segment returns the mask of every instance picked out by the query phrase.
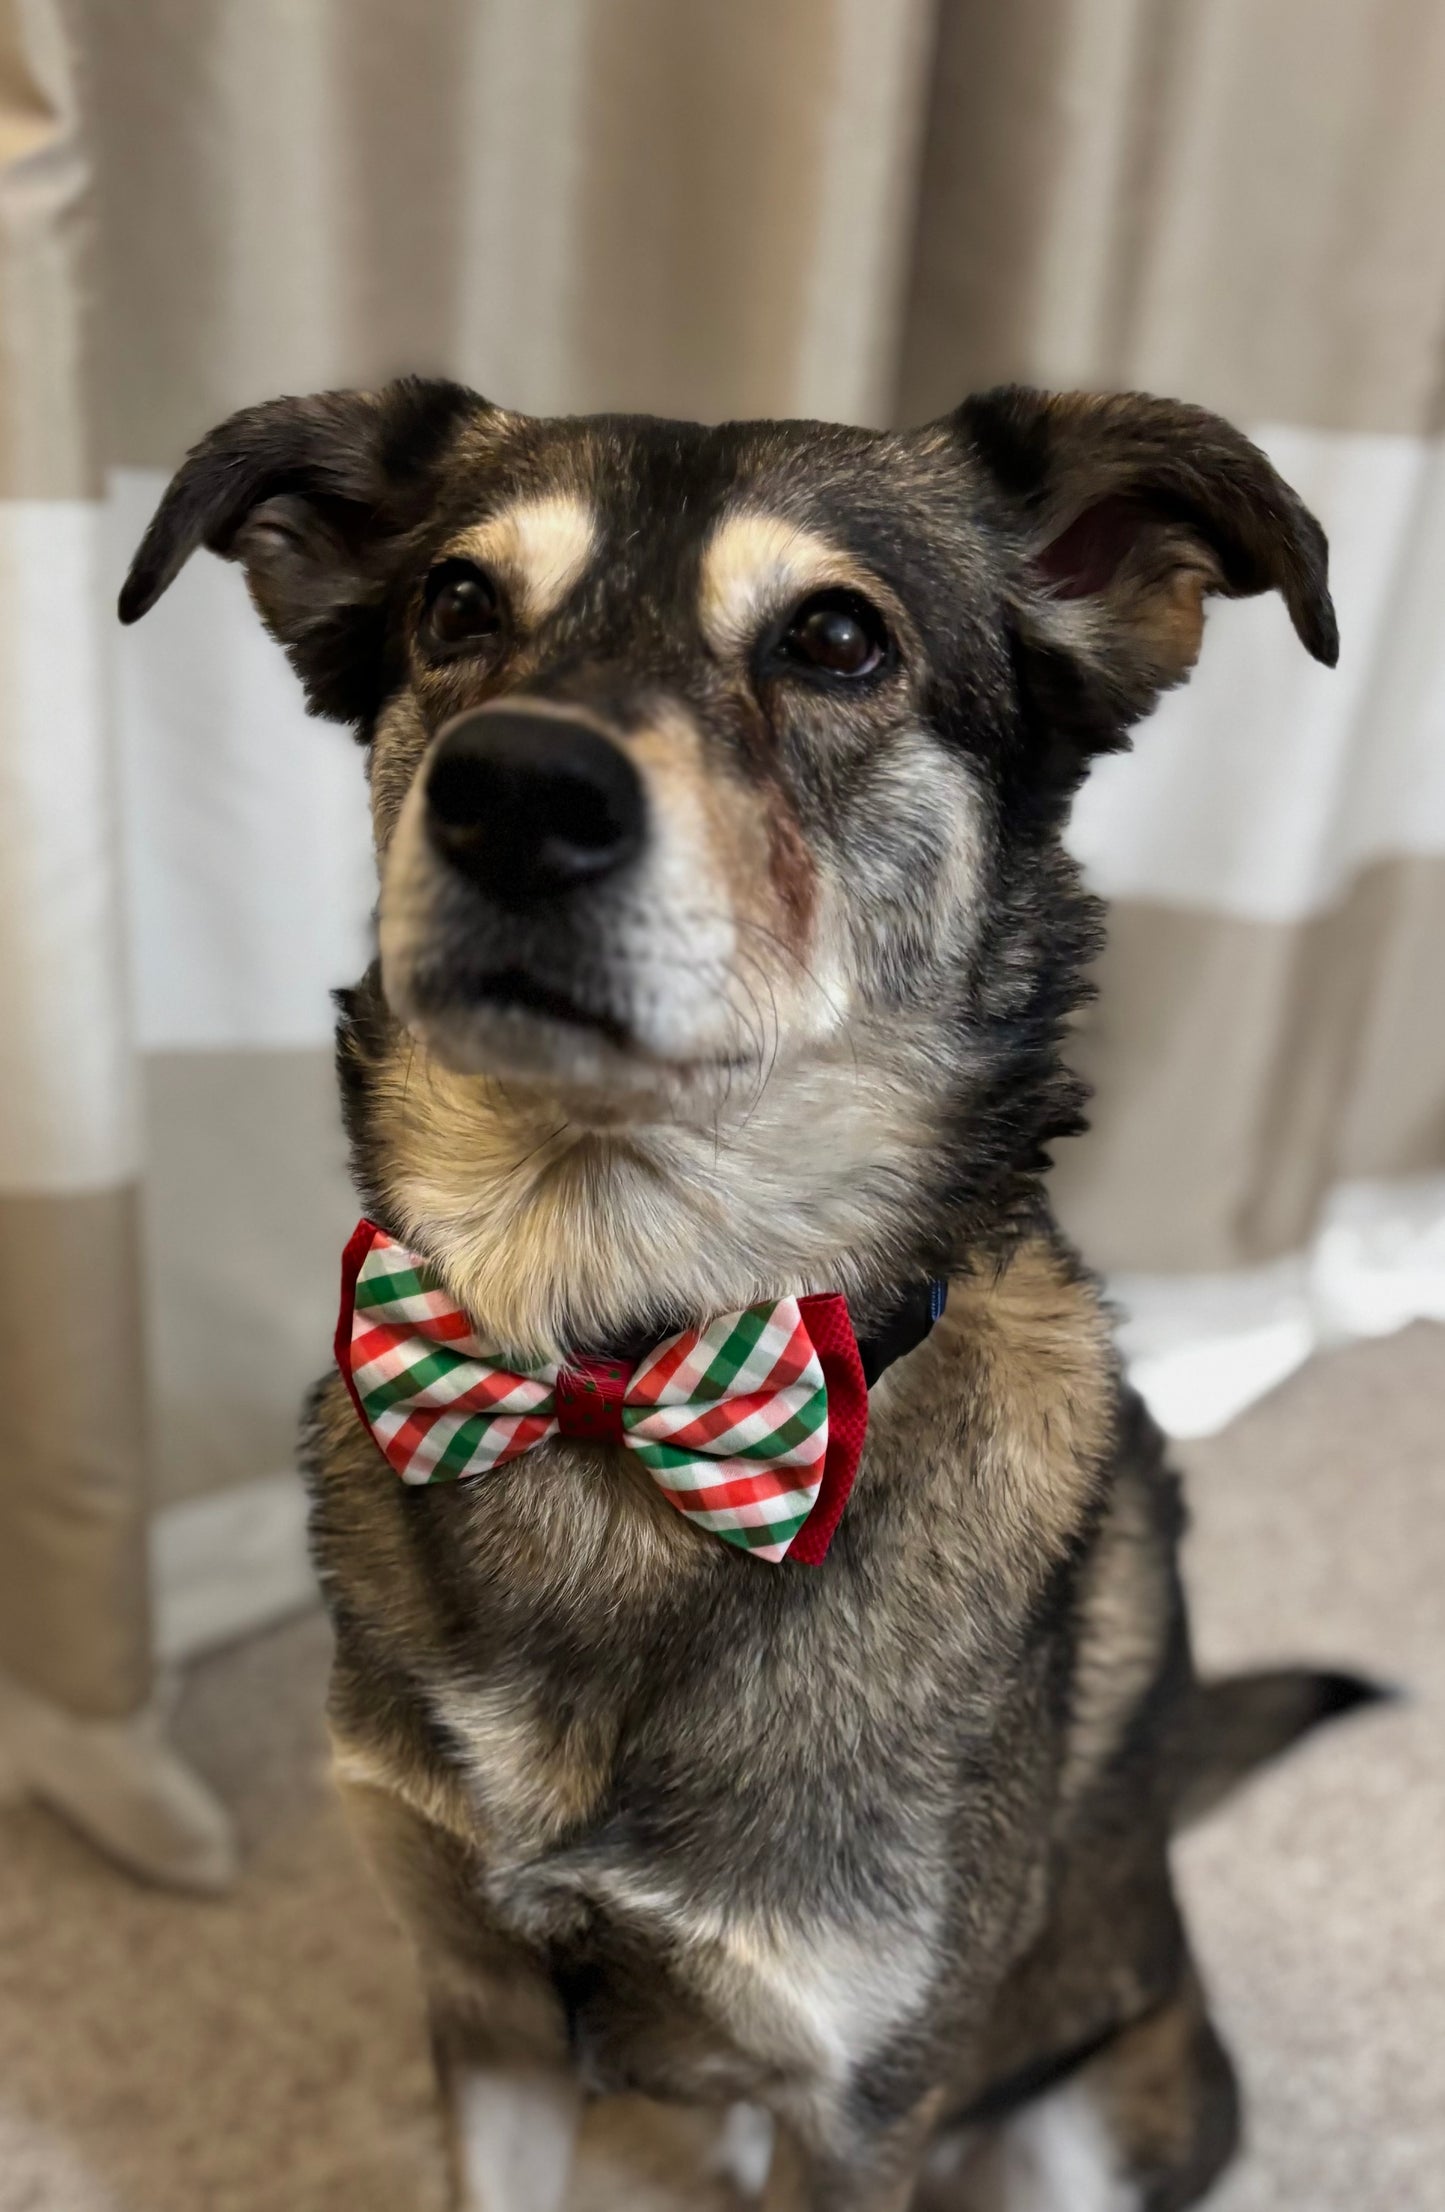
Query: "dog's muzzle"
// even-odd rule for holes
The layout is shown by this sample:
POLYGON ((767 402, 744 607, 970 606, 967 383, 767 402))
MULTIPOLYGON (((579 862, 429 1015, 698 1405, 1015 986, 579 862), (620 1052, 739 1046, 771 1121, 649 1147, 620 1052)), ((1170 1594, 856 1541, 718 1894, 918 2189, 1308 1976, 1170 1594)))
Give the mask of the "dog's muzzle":
POLYGON ((643 850, 647 806, 639 774, 618 745, 577 716, 554 710, 494 708, 465 712, 443 727, 432 756, 425 788, 427 833, 435 851, 497 906, 517 912, 588 889, 624 870, 643 850))

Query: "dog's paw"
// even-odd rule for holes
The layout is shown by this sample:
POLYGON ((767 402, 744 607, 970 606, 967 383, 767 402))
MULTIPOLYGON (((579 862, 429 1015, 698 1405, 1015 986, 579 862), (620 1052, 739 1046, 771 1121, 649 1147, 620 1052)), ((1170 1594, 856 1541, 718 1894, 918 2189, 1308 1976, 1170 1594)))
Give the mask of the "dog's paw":
POLYGON ((759 2106, 740 2101, 728 2109, 708 2164, 708 2171, 734 2189, 747 2203, 762 2199, 772 2166, 774 2147, 774 2125, 771 2115, 759 2106))

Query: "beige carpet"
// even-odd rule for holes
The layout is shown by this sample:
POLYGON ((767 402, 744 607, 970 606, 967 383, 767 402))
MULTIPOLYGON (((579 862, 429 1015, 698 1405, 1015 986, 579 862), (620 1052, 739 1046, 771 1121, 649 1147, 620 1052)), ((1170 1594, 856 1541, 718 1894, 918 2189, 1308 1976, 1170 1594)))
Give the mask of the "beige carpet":
MULTIPOLYGON (((1187 1841, 1180 1858, 1200 1949, 1251 2096, 1249 2156, 1214 2200, 1219 2212, 1445 2212, 1445 1334, 1424 1327, 1320 1361, 1219 1439, 1186 1450, 1197 1524, 1190 1557, 1202 1657, 1215 1666, 1300 1653, 1364 1665, 1410 1686, 1413 1701, 1326 1735, 1187 1841)), ((237 1810, 251 1853, 243 1886, 223 1905, 183 1903, 131 1888, 39 1812, 0 1816, 0 2212, 433 2212, 440 2202, 437 2149, 409 1962, 352 1856, 325 1787, 318 1713, 325 1667, 325 1630, 311 1618, 198 1668, 181 1715, 185 1746, 237 1810)), ((578 2208, 721 2205, 709 2188, 666 2189, 688 2146, 687 2120, 621 2113, 594 2127, 578 2208)))

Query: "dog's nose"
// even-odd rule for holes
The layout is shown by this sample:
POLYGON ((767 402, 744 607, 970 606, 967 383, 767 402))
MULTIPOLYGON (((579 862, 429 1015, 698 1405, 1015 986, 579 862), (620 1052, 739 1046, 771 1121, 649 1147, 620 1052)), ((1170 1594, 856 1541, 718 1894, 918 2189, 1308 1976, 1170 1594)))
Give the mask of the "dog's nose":
POLYGON ((517 907, 574 890, 621 869, 641 848, 646 820, 641 778, 618 746, 581 720, 559 711, 494 709, 464 713, 442 730, 428 774, 426 792, 429 832, 435 847, 500 905, 517 907))

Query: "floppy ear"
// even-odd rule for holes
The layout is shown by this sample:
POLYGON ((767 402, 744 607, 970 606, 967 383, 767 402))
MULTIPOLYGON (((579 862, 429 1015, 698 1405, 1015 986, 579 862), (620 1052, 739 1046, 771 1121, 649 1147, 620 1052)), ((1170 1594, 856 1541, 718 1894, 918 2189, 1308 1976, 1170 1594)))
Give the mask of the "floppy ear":
POLYGON ((1316 659, 1334 666, 1339 639, 1327 583, 1327 542, 1320 526, 1259 450, 1223 419, 1196 407, 1142 395, 1054 394, 1008 386, 970 399, 950 418, 992 491, 1016 560, 1009 592, 1025 678, 1055 719, 1066 718, 1085 752, 1115 746, 1165 689, 1185 677, 1199 653, 1206 596, 1281 592, 1300 640, 1316 659))
POLYGON ((407 378, 373 393, 340 392, 277 400, 240 411, 195 446, 173 478, 134 558, 118 602, 121 622, 134 622, 151 608, 199 545, 243 564, 257 610, 300 674, 313 712, 344 721, 360 721, 375 709, 384 677, 385 603, 397 543, 426 513, 432 469, 461 420, 484 411, 486 403, 462 386, 407 378))

